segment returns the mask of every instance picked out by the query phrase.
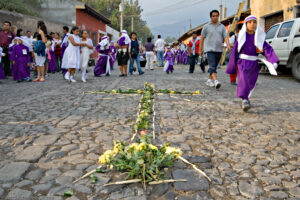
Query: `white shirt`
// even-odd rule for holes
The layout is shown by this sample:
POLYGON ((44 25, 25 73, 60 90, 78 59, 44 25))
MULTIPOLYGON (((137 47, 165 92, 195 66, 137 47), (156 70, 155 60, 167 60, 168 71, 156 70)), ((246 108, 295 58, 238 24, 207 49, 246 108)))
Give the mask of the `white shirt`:
POLYGON ((158 39, 155 43, 156 51, 164 51, 165 40, 164 42, 164 40, 160 38, 161 39, 158 39))

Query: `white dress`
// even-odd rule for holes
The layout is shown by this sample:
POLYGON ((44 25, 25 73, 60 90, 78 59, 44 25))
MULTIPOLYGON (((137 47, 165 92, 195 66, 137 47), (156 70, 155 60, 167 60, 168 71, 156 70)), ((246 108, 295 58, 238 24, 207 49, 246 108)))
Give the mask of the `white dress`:
MULTIPOLYGON (((69 42, 68 46, 65 51, 64 54, 62 61, 62 65, 61 68, 66 69, 72 68, 79 69, 80 67, 80 46, 73 46, 71 42, 69 42)), ((73 37, 75 42, 76 43, 80 43, 80 37, 72 34, 71 34, 67 37, 73 37)))
MULTIPOLYGON (((84 46, 82 47, 81 48, 81 52, 80 67, 82 69, 86 69, 88 65, 88 60, 89 62, 90 54, 94 51, 85 46, 84 46)), ((86 43, 90 46, 93 46, 93 44, 90 38, 86 38, 88 39, 86 41, 82 41, 81 39, 81 43, 86 43)))

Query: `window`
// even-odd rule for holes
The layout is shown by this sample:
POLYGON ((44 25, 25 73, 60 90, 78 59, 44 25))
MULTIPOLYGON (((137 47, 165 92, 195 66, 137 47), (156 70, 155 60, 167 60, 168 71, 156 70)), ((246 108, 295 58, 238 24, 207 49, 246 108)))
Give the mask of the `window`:
POLYGON ((279 28, 279 25, 276 25, 272 27, 267 31, 266 35, 266 39, 273 39, 276 33, 278 28, 279 28))
POLYGON ((279 38, 282 37, 288 37, 290 34, 294 21, 290 21, 290 22, 283 23, 280 29, 277 37, 279 38))

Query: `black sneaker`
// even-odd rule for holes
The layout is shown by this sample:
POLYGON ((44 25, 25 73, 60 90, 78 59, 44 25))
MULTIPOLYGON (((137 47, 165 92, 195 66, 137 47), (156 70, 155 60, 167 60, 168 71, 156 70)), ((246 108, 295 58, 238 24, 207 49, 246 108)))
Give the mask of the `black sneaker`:
POLYGON ((125 75, 122 74, 120 75, 119 76, 119 77, 123 77, 125 75))
POLYGON ((139 75, 143 75, 144 73, 145 72, 140 72, 139 75))
POLYGON ((248 100, 243 100, 242 103, 242 108, 244 112, 247 112, 251 107, 250 101, 248 100))

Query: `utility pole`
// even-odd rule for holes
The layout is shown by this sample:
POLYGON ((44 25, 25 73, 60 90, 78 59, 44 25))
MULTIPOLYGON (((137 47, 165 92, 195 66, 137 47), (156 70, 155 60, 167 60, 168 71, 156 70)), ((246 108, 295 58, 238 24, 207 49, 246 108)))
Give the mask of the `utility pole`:
POLYGON ((120 33, 123 29, 123 15, 124 7, 123 0, 121 0, 121 2, 119 6, 119 10, 121 15, 120 16, 120 33))
POLYGON ((131 16, 131 30, 133 33, 134 26, 133 21, 134 23, 134 16, 131 16))
POLYGON ((190 29, 192 29, 192 21, 190 17, 190 29))

